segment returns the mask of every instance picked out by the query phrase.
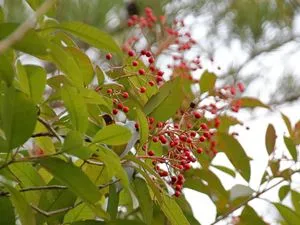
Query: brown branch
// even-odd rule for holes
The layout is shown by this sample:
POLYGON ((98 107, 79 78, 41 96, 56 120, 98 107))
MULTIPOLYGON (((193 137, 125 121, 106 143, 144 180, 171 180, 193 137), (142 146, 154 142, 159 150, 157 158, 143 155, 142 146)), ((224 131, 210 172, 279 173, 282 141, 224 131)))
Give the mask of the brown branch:
POLYGON ((31 16, 23 23, 11 34, 5 39, 1 41, 0 42, 0 55, 2 54, 13 45, 24 37, 27 32, 34 27, 39 17, 40 17, 48 11, 52 6, 55 2, 55 0, 46 0, 36 11, 32 16, 31 16))

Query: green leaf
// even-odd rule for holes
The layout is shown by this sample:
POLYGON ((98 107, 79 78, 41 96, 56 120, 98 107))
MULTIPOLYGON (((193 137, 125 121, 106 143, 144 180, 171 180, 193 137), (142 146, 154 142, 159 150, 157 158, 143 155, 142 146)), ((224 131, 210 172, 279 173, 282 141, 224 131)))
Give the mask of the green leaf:
POLYGON ((96 66, 95 70, 98 82, 99 87, 100 86, 104 84, 105 79, 105 75, 104 71, 100 68, 102 67, 96 66))
POLYGON ((92 80, 94 76, 94 72, 92 64, 88 56, 81 51, 77 48, 72 47, 69 47, 65 48, 65 50, 72 55, 77 64, 80 69, 81 76, 83 77, 84 85, 89 85, 92 80))
POLYGON ((40 3, 41 5, 41 0, 26 0, 26 1, 34 11, 35 10, 39 7, 40 3))
POLYGON ((291 196, 292 202, 296 213, 297 212, 299 215, 300 213, 300 193, 292 190, 291 192, 291 196))
POLYGON ((297 150, 295 145, 292 139, 288 137, 284 136, 284 142, 289 152, 294 160, 297 161, 297 150))
MULTIPOLYGON (((30 29, 21 39, 16 42, 13 46, 16 50, 22 51, 31 55, 46 55, 47 53, 46 47, 47 45, 45 40, 38 36, 36 32, 32 29, 30 29)), ((0 23, 0 40, 6 38, 12 33, 16 30, 19 25, 20 24, 12 23, 0 23)))
POLYGON ((140 144, 141 146, 145 144, 147 142, 149 134, 149 128, 147 119, 144 113, 138 108, 136 108, 135 111, 136 111, 136 115, 139 127, 140 139, 140 144))
POLYGON ((233 165, 242 176, 244 178, 248 181, 249 181, 251 172, 249 159, 240 143, 232 136, 225 133, 218 133, 218 145, 219 149, 225 153, 233 165))
POLYGON ((26 72, 24 73, 26 74, 17 74, 22 76, 26 75, 26 78, 21 78, 20 80, 20 76, 19 77, 20 85, 22 89, 22 90, 26 90, 25 93, 27 93, 35 103, 40 103, 42 100, 43 94, 45 90, 46 84, 46 74, 47 76, 45 69, 41 67, 33 65, 26 65, 24 68, 26 72))
POLYGON ((210 165, 213 167, 229 175, 233 177, 237 176, 236 175, 235 171, 232 171, 234 170, 228 168, 228 167, 217 165, 210 165))
POLYGON ((184 215, 181 209, 178 205, 174 199, 166 195, 163 195, 162 198, 163 199, 162 201, 158 201, 158 203, 160 206, 165 215, 168 219, 171 225, 190 225, 190 224, 184 215))
POLYGON ((93 152, 91 149, 85 146, 83 146, 83 139, 82 134, 77 131, 75 131, 71 130, 67 135, 64 141, 64 144, 62 149, 63 151, 78 157, 84 160, 90 158, 93 152))
POLYGON ((101 199, 101 195, 97 188, 87 176, 83 173, 81 169, 73 165, 72 163, 68 163, 60 159, 56 158, 46 158, 40 160, 40 164, 46 169, 58 180, 69 188, 73 192, 85 201, 89 203, 95 203, 101 199))
POLYGON ((288 225, 298 225, 300 220, 300 216, 293 211, 293 210, 288 207, 278 203, 273 203, 274 205, 277 209, 285 221, 288 225))
POLYGON ((246 108, 251 108, 260 107, 269 109, 271 108, 267 105, 263 103, 259 100, 251 97, 243 97, 238 99, 234 101, 233 100, 233 105, 235 101, 241 101, 241 107, 246 108))
POLYGON ((291 137, 293 133, 293 132, 291 123, 289 119, 285 114, 281 113, 281 116, 287 128, 290 135, 291 137))
POLYGON ((145 223, 139 221, 129 220, 116 220, 108 222, 99 221, 91 220, 88 220, 84 221, 78 221, 71 224, 72 225, 145 225, 145 223))
POLYGON ((61 89, 61 92, 62 98, 69 113, 73 128, 78 131, 82 133, 86 131, 88 124, 88 116, 87 107, 82 96, 75 90, 77 89, 67 86, 66 86, 61 89))
POLYGON ((83 85, 83 77, 80 69, 76 61, 72 55, 62 47, 56 44, 50 42, 49 46, 51 58, 61 71, 62 71, 67 75, 74 86, 78 87, 82 87, 83 85))
POLYGON ((83 41, 97 48, 116 53, 120 55, 122 54, 120 49, 111 36, 95 27, 79 22, 76 22, 72 21, 73 22, 65 22, 60 24, 57 28, 65 31, 68 32, 77 37, 83 41))
POLYGON ((151 225, 152 221, 153 213, 153 202, 149 193, 149 190, 147 184, 144 179, 137 177, 133 181, 135 193, 137 198, 139 202, 139 206, 141 209, 142 214, 143 216, 143 220, 146 224, 151 225))
POLYGON ((203 72, 199 81, 200 89, 201 93, 209 92, 213 90, 214 89, 217 77, 214 73, 211 73, 206 70, 206 71, 203 72))
POLYGON ((0 184, 5 185, 3 186, 7 189, 11 196, 10 195, 10 199, 12 203, 16 210, 18 216, 22 224, 23 225, 35 225, 36 223, 33 211, 29 204, 18 190, 13 187, 13 185, 4 178, 2 177, 0 177, 0 184))
MULTIPOLYGON (((45 183, 42 178, 39 174, 37 170, 29 163, 19 163, 17 164, 13 164, 9 166, 9 169, 16 178, 17 176, 18 181, 20 182, 20 186, 24 188, 29 187, 39 186, 43 186, 46 184, 45 183)), ((41 193, 32 191, 33 192, 29 192, 25 193, 25 195, 26 199, 32 203, 37 204, 39 200, 41 193)))
POLYGON ((7 225, 11 224, 15 224, 15 220, 14 209, 10 200, 9 197, 2 197, 4 196, 0 197, 0 224, 4 224, 3 225, 7 224, 7 225))
POLYGON ((276 140, 277 136, 276 137, 276 132, 273 125, 271 124, 269 124, 266 132, 265 139, 265 143, 267 151, 269 154, 269 155, 274 151, 275 147, 276 140))
POLYGON ((279 193, 279 198, 281 202, 287 195, 291 189, 290 185, 285 185, 281 187, 280 186, 279 193))
POLYGON ((101 143, 111 145, 118 145, 127 144, 130 139, 132 135, 130 130, 124 126, 114 124, 107 126, 102 128, 102 129, 97 132, 93 139, 93 143, 101 143))
POLYGON ((113 221, 114 220, 117 218, 118 210, 119 199, 119 195, 117 191, 117 188, 115 184, 111 184, 113 185, 109 185, 109 193, 108 200, 107 211, 110 215, 110 217, 113 221))
POLYGON ((13 64, 13 59, 9 56, 8 52, 5 53, 0 55, 0 81, 3 80, 9 85, 11 85, 14 78, 14 73, 15 75, 13 64))
POLYGON ((181 79, 182 78, 178 77, 172 80, 171 80, 166 83, 159 89, 158 93, 151 97, 144 107, 144 111, 146 115, 150 115, 156 119, 158 121, 164 121, 168 119, 173 116, 180 107, 182 103, 184 96, 182 93, 181 89, 182 89, 180 81, 181 79))
POLYGON ((37 119, 37 109, 33 102, 24 94, 17 90, 12 87, 5 89, 4 94, 2 97, 0 111, 1 109, 2 128, 5 134, 7 144, 9 149, 12 149, 19 146, 25 142, 29 138, 30 138, 34 130, 37 119))
POLYGON ((263 225, 267 224, 262 220, 262 218, 258 216, 254 209, 248 205, 246 205, 240 217, 239 216, 240 221, 239 224, 242 225, 263 225))
POLYGON ((97 152, 99 160, 103 162, 106 165, 108 173, 108 176, 111 177, 115 176, 119 178, 120 179, 122 184, 127 188, 129 187, 129 181, 126 173, 121 164, 120 159, 114 152, 109 149, 106 148, 98 145, 99 151, 97 152))

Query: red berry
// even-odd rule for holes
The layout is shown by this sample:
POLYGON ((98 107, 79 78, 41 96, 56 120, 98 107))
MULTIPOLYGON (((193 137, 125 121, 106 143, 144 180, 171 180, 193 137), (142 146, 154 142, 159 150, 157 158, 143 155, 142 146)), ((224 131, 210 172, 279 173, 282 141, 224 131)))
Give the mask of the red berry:
MULTIPOLYGON (((135 123, 135 128, 138 129, 139 129, 139 124, 137 123, 135 123)), ((143 150, 144 148, 146 146, 143 146, 143 150)))
POLYGON ((141 55, 146 55, 146 50, 143 49, 141 52, 141 55))
POLYGON ((107 89, 107 93, 110 94, 114 91, 111 89, 107 89))
POLYGON ((176 176, 172 176, 171 179, 171 183, 173 184, 177 181, 177 177, 176 176))
POLYGON ((191 165, 189 164, 185 164, 183 165, 185 170, 189 170, 191 167, 191 165))
POLYGON ((154 63, 154 58, 152 57, 148 59, 148 61, 150 64, 154 63))
POLYGON ((208 129, 208 128, 207 124, 203 123, 199 126, 203 129, 206 130, 208 129))
POLYGON ((152 138, 152 141, 156 143, 157 142, 159 141, 159 138, 155 136, 155 137, 152 138))
POLYGON ((156 154, 151 150, 149 151, 148 152, 149 157, 150 156, 154 156, 156 154))
POLYGON ((123 109, 123 104, 122 103, 118 103, 117 108, 119 109, 123 109))
POLYGON ((210 133, 209 132, 205 132, 204 131, 203 136, 209 139, 210 137, 210 133))
POLYGON ((182 185, 178 185, 178 183, 175 187, 175 188, 177 191, 181 191, 182 189, 182 185))
POLYGON ((148 57, 152 57, 150 56, 152 55, 150 51, 147 51, 145 55, 148 57))
POLYGON ((199 147, 197 150, 197 153, 201 154, 203 151, 203 149, 199 147))
POLYGON ((162 122, 158 122, 157 125, 158 128, 162 128, 164 124, 162 122))
POLYGON ((161 77, 162 75, 163 77, 164 72, 159 70, 157 73, 157 75, 161 77))
POLYGON ((145 74, 145 70, 143 69, 139 69, 138 72, 140 75, 144 75, 145 74))
POLYGON ((197 133, 194 131, 193 130, 190 134, 191 137, 195 137, 197 133))
POLYGON ((176 197, 180 197, 181 193, 180 191, 175 191, 174 196, 176 197))
POLYGON ((200 142, 203 142, 207 139, 203 136, 201 136, 199 139, 200 142))
POLYGON ((161 177, 164 177, 168 176, 168 172, 166 171, 160 171, 159 174, 161 177))
POLYGON ((185 142, 187 138, 186 137, 186 136, 182 134, 182 135, 179 136, 179 139, 184 142, 185 142))
POLYGON ((148 83, 150 86, 154 86, 155 83, 153 81, 149 81, 148 83))
POLYGON ((133 61, 132 64, 132 66, 138 66, 138 62, 137 61, 133 61))
POLYGON ((192 143, 192 138, 188 137, 186 140, 187 143, 192 143))
POLYGON ((180 174, 177 176, 178 180, 183 181, 184 180, 184 176, 181 174, 180 174))
POLYGON ((201 114, 199 112, 195 111, 194 110, 193 114, 196 119, 197 119, 201 118, 201 114))
POLYGON ((125 106, 123 108, 123 112, 125 113, 129 112, 129 107, 125 106))
POLYGON ((123 98, 128 98, 129 96, 128 92, 123 92, 122 95, 123 98))
POLYGON ((133 55, 134 57, 135 53, 133 50, 129 50, 128 52, 128 56, 132 57, 133 55))
POLYGON ((233 95, 237 94, 236 93, 236 91, 235 87, 231 86, 233 87, 230 87, 230 93, 233 95))
POLYGON ((139 93, 145 93, 146 92, 146 88, 145 87, 141 87, 139 91, 141 92, 139 93))
POLYGON ((148 119, 150 124, 153 124, 155 120, 154 119, 153 117, 149 117, 149 119, 148 119))
POLYGON ((113 109, 112 113, 115 115, 119 112, 118 111, 117 109, 113 109))
POLYGON ((106 54, 106 58, 107 60, 111 60, 112 59, 112 55, 113 54, 110 53, 106 54))
POLYGON ((244 92, 245 88, 244 84, 239 82, 238 84, 237 82, 237 85, 239 89, 240 92, 244 92))

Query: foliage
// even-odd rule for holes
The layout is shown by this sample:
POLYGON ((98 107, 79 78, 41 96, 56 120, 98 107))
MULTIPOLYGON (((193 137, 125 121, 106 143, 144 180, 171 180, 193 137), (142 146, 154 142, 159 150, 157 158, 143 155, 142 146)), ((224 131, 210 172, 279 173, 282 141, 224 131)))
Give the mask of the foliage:
MULTIPOLYGON (((215 204, 217 211, 216 223, 243 207, 242 214, 231 223, 242 224, 265 224, 264 220, 248 203, 280 184, 287 183, 279 192, 281 201, 290 193, 294 208, 290 208, 280 203, 274 203, 286 224, 296 224, 300 217, 299 194, 291 188, 292 176, 299 171, 295 169, 279 170, 280 160, 275 158, 277 134, 273 125, 269 125, 265 139, 270 160, 258 190, 250 189, 251 169, 250 159, 230 129, 232 125, 243 124, 234 117, 243 108, 270 108, 258 99, 243 96, 244 84, 237 82, 218 87, 218 75, 207 70, 205 62, 199 55, 189 60, 184 54, 197 43, 182 20, 174 20, 170 25, 164 15, 157 15, 147 6, 143 16, 131 15, 127 22, 130 35, 120 48, 118 43, 106 32, 86 23, 73 21, 63 22, 50 18, 56 10, 52 8, 47 14, 45 5, 54 1, 40 1, 27 1, 31 11, 36 11, 37 23, 32 27, 30 21, 23 24, 1 21, 0 30, 0 224, 12 224, 19 223, 23 225, 46 224, 170 224, 175 225, 200 224, 195 218, 183 190, 189 188, 207 195, 215 204), (241 175, 246 185, 236 185, 230 190, 225 189, 219 177, 212 171, 213 167, 232 176, 241 175), (166 71, 157 67, 158 57, 166 51, 173 56, 166 71), (233 170, 224 166, 213 165, 212 160, 219 154, 225 154, 233 166, 233 170), (94 49, 100 58, 93 58, 85 50, 86 45, 94 49), (25 63, 21 56, 32 56, 35 65, 25 63), (270 187, 269 182, 278 178, 278 182, 270 187), (199 73, 201 79, 195 79, 192 73, 199 73), (12 39, 14 34, 20 35, 18 39, 12 39)), ((289 160, 296 163, 298 156, 296 146, 299 142, 299 122, 293 128, 287 116, 282 115, 290 135, 282 137, 290 155, 289 160)))

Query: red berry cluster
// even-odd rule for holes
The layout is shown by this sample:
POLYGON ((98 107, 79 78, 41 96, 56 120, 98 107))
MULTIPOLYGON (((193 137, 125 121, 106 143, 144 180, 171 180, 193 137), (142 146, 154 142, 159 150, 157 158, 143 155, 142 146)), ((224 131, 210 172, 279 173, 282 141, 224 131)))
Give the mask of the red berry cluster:
POLYGON ((108 88, 106 92, 113 100, 114 107, 111 114, 116 115, 120 112, 118 111, 121 110, 125 113, 128 113, 130 109, 128 106, 124 105, 125 101, 129 98, 129 93, 125 91, 126 92, 116 91, 115 90, 110 88, 109 90, 108 88))

